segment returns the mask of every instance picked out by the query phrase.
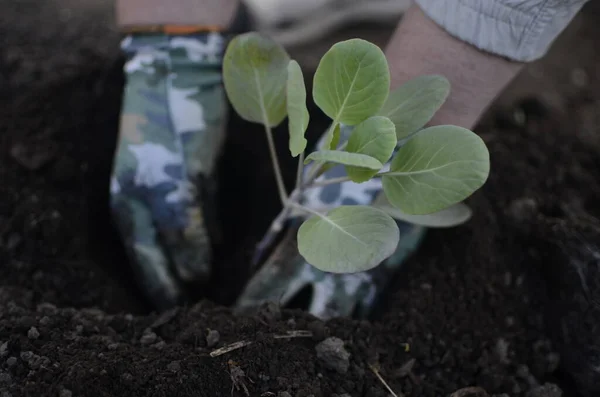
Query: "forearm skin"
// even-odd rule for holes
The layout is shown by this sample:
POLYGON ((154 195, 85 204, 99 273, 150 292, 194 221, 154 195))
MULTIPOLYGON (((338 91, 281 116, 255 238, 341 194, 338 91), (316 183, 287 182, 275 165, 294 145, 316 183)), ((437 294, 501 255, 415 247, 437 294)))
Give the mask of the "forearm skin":
POLYGON ((119 27, 125 28, 148 25, 196 25, 226 29, 232 21, 238 6, 239 0, 116 0, 116 19, 119 27))
POLYGON ((441 74, 451 82, 451 95, 430 123, 434 124, 453 124, 468 128, 473 128, 482 114, 496 97, 521 70, 525 63, 511 61, 507 59, 481 51, 473 46, 450 35, 427 16, 418 6, 414 5, 403 18, 387 45, 386 52, 392 77, 392 89, 413 78, 427 74, 441 74))

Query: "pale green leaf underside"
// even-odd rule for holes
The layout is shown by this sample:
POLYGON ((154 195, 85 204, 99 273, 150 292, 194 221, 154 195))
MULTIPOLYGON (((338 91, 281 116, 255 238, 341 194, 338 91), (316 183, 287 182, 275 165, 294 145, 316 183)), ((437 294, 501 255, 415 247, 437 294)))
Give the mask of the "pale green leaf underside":
POLYGON ((392 161, 389 172, 385 173, 382 178, 384 191, 390 203, 407 214, 416 215, 423 215, 440 211, 467 198, 484 184, 489 174, 489 153, 483 141, 474 133, 464 128, 453 126, 437 126, 422 130, 401 147, 392 161))
MULTIPOLYGON (((383 105, 389 93, 390 79, 390 74, 386 58, 382 50, 376 45, 361 39, 351 39, 334 44, 322 58, 315 73, 313 87, 313 97, 315 102, 323 112, 337 123, 341 123, 351 126, 358 124, 379 111, 383 105)), ((332 137, 332 130, 326 135, 325 147, 329 147, 332 137)))
POLYGON ((395 219, 417 225, 432 228, 448 228, 458 226, 470 220, 472 216, 472 211, 465 203, 459 203, 449 207, 441 211, 424 215, 412 215, 404 213, 402 210, 391 205, 387 200, 384 195, 380 195, 381 200, 373 203, 373 206, 382 210, 395 219))
POLYGON ((309 123, 310 116, 306 104, 306 97, 307 97, 303 74, 300 66, 295 60, 291 60, 288 65, 287 96, 287 105, 289 136, 289 149, 293 158, 304 152, 307 146, 307 141, 305 138, 305 133, 309 123))
POLYGON ((324 217, 315 216, 303 223, 298 231, 298 245, 299 251, 306 261, 320 270, 335 273, 351 273, 369 270, 377 266, 394 253, 399 241, 399 230, 394 220, 384 212, 378 209, 366 206, 341 206, 331 211, 324 217))
POLYGON ((422 128, 430 121, 448 97, 450 90, 450 83, 445 77, 437 75, 425 75, 410 80, 391 92, 384 105, 378 114, 384 116, 389 117, 395 125, 396 129, 397 138, 402 139, 422 128))
POLYGON ((243 119, 272 127, 279 125, 285 118, 287 114, 286 101, 287 71, 289 56, 283 48, 272 40, 254 32, 237 35, 227 47, 223 62, 223 74, 224 86, 229 100, 235 110, 243 119))
MULTIPOLYGON (((383 164, 389 160, 396 146, 397 142, 394 124, 388 118, 380 116, 375 116, 369 118, 355 127, 351 134, 347 144, 346 151, 353 153, 365 154, 377 159, 383 164)), ((357 183, 361 183, 367 181, 373 177, 377 171, 372 170, 359 167, 347 166, 346 171, 351 180, 357 183)))
POLYGON ((306 158, 305 163, 306 165, 311 161, 330 162, 338 164, 362 167, 374 170, 379 170, 384 166, 381 162, 375 158, 367 155, 333 150, 322 150, 313 152, 306 158))

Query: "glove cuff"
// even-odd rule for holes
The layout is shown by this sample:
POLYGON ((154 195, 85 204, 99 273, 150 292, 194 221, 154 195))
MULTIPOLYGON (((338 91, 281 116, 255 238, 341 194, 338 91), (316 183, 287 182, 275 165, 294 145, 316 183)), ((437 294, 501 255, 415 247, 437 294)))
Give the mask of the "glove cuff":
POLYGON ((220 70, 227 43, 227 37, 221 31, 211 31, 204 28, 185 26, 162 25, 156 26, 153 30, 148 27, 134 31, 124 36, 121 42, 121 49, 126 56, 126 64, 125 71, 129 73, 131 68, 135 69, 140 67, 140 63, 146 63, 150 61, 156 64, 162 64, 172 72, 181 71, 194 67, 199 67, 205 70, 215 68, 220 70))
POLYGON ((140 25, 128 26, 121 29, 122 33, 127 35, 134 34, 153 34, 178 35, 189 35, 214 32, 220 33, 226 31, 221 27, 217 26, 197 25, 187 25, 165 24, 158 24, 154 25, 140 25))

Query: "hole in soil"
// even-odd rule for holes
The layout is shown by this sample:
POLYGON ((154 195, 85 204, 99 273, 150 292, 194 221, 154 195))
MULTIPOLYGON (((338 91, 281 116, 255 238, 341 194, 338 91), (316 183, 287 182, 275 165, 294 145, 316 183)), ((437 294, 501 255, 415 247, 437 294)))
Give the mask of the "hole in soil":
POLYGON ((540 206, 540 213, 545 216, 551 218, 563 219, 566 216, 563 208, 557 202, 553 201, 551 202, 544 203, 545 205, 540 206))
POLYGON ((298 309, 306 311, 309 309, 310 303, 313 297, 314 293, 314 289, 312 285, 308 284, 299 291, 289 302, 285 307, 287 309, 298 309))
MULTIPOLYGON (((221 228, 221 238, 214 248, 214 258, 213 275, 207 288, 194 295, 193 300, 206 299, 225 306, 230 306, 234 303, 248 281, 273 252, 286 234, 286 230, 282 231, 263 254, 260 264, 251 268, 251 263, 256 247, 281 209, 264 131, 260 125, 244 121, 230 108, 229 113, 228 132, 223 153, 218 165, 217 212, 216 216, 221 228)), ((288 192, 292 190, 296 176, 298 159, 289 156, 287 132, 287 124, 283 123, 272 131, 284 179, 288 192)), ((306 135, 309 147, 313 147, 321 135, 328 127, 330 121, 310 98, 307 104, 311 117, 311 123, 306 135)), ((311 294, 299 296, 293 308, 308 309, 311 294)), ((313 76, 306 75, 308 90, 313 76)))
POLYGON ((599 206, 597 197, 589 197, 584 200, 583 207, 586 212, 595 218, 600 219, 600 206, 599 206))

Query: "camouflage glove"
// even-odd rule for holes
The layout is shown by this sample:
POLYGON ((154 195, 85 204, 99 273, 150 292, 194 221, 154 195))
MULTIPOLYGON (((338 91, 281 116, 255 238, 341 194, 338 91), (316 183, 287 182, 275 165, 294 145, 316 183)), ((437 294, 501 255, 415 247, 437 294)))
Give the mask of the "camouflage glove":
POLYGON ((213 201, 215 192, 214 169, 224 140, 227 107, 221 77, 222 55, 226 45, 224 36, 219 33, 197 33, 173 34, 164 31, 155 33, 137 33, 126 36, 121 45, 126 57, 125 71, 126 81, 123 99, 120 132, 114 161, 111 185, 111 205, 113 217, 145 293, 158 308, 165 308, 180 302, 184 294, 184 283, 205 281, 210 273, 211 251, 211 239, 215 234, 214 221, 208 217, 216 212, 213 201))
MULTIPOLYGON (((236 303, 236 310, 242 312, 256 308, 266 302, 272 302, 283 307, 292 302, 299 293, 308 287, 311 291, 305 310, 322 319, 355 316, 361 318, 367 317, 375 306, 379 297, 394 274, 411 254, 420 244, 425 233, 426 228, 397 220, 400 231, 400 242, 394 254, 378 267, 366 272, 347 274, 336 274, 323 272, 307 263, 298 251, 296 236, 303 219, 295 219, 290 224, 286 235, 270 257, 250 281, 236 303)), ((317 211, 325 211, 343 205, 370 205, 382 191, 381 180, 371 180, 360 184, 351 181, 307 190, 303 197, 303 205, 317 211)), ((344 166, 335 166, 316 180, 324 180, 345 176, 344 166)), ((343 127, 341 140, 349 138, 351 129, 343 127)))

